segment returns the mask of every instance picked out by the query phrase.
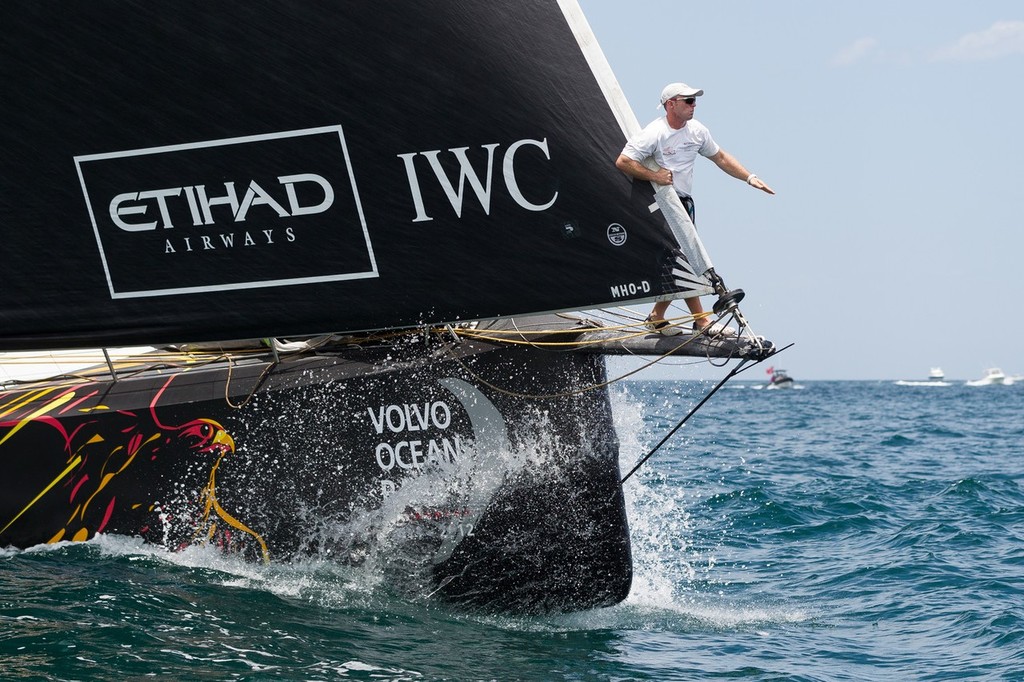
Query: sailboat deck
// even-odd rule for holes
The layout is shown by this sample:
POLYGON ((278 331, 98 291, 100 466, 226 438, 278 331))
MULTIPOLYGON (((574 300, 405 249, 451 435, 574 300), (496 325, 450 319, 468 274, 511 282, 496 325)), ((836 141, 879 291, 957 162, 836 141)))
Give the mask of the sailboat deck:
MULTIPOLYGON (((141 347, 109 350, 106 358, 100 349, 43 353, 5 353, 0 356, 0 385, 5 391, 140 379, 150 381, 172 374, 187 373, 200 383, 206 375, 212 383, 222 386, 224 371, 229 372, 237 384, 251 390, 253 382, 269 381, 270 386, 294 384, 301 372, 329 368, 335 378, 387 371, 390 365, 403 362, 403 349, 426 344, 434 348, 434 358, 465 357, 496 346, 528 346, 539 350, 606 355, 681 356, 722 359, 757 358, 773 350, 772 343, 747 337, 712 337, 687 329, 672 337, 648 331, 637 324, 610 326, 579 316, 562 314, 510 318, 443 328, 318 337, 296 341, 266 340, 160 347, 141 347)), ((417 362, 423 362, 424 354, 416 352, 417 362)))

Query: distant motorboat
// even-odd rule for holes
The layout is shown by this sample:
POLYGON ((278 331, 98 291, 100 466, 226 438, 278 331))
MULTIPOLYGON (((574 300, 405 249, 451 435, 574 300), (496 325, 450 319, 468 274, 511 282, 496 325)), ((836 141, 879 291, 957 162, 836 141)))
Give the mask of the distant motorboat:
POLYGON ((766 370, 770 377, 769 382, 766 388, 770 389, 793 388, 795 383, 792 377, 788 375, 787 371, 783 369, 778 369, 770 367, 766 370))
POLYGON ((1014 378, 1006 376, 1002 370, 998 368, 988 368, 984 377, 978 380, 967 381, 965 385, 972 386, 1001 385, 1010 385, 1014 383, 1014 378))
POLYGON ((898 380, 894 382, 896 385, 905 386, 951 386, 952 384, 945 381, 945 375, 941 367, 932 367, 929 372, 928 380, 898 380))

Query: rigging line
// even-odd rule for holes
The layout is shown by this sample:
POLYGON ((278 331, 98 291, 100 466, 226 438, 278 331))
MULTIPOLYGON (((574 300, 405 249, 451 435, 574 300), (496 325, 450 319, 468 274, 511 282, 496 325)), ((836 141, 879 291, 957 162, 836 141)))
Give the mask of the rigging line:
MULTIPOLYGON (((498 336, 493 336, 475 332, 467 333, 462 330, 455 330, 456 335, 468 339, 512 345, 525 345, 537 348, 549 348, 568 347, 573 348, 612 343, 624 341, 649 335, 649 331, 640 331, 625 333, 613 338, 607 339, 580 340, 576 339, 569 341, 538 341, 522 340, 498 336)), ((594 331, 608 331, 608 328, 593 328, 577 330, 552 330, 544 333, 551 335, 559 333, 571 333, 577 335, 594 331)))
MULTIPOLYGON (((698 335, 707 336, 710 343, 713 343, 717 335, 711 334, 711 330, 714 324, 721 324, 727 327, 735 320, 739 329, 739 335, 744 334, 745 326, 739 322, 737 315, 730 312, 728 316, 723 315, 698 331, 698 335)), ((723 367, 734 358, 728 357, 721 363, 716 364, 713 357, 710 355, 711 347, 709 345, 706 357, 707 362, 714 367, 723 367)), ((755 336, 751 333, 749 339, 760 347, 755 336)), ((694 316, 697 317, 706 318, 711 314, 707 313, 701 313, 694 316)))
MULTIPOLYGON (((525 330, 520 328, 515 318, 509 318, 514 331, 510 332, 506 330, 485 330, 497 335, 492 338, 487 336, 480 330, 467 331, 466 336, 470 338, 503 343, 525 345, 540 349, 561 347, 566 346, 575 348, 590 345, 598 345, 609 342, 604 340, 579 341, 578 337, 586 333, 596 331, 614 331, 612 327, 596 326, 579 326, 569 329, 553 329, 525 330), (567 341, 536 341, 528 339, 528 335, 549 336, 574 336, 573 340, 567 341), (523 340, 518 340, 511 338, 503 338, 502 334, 513 334, 521 336, 523 340)), ((647 334, 643 331, 637 332, 631 330, 630 333, 620 336, 612 341, 622 341, 647 334)), ((568 316, 561 316, 571 320, 568 316)))
POLYGON ((477 335, 482 336, 493 335, 497 338, 508 339, 510 343, 517 337, 524 337, 519 343, 536 343, 525 339, 529 336, 547 336, 573 334, 578 334, 585 331, 602 330, 609 330, 613 328, 592 326, 587 327, 581 326, 571 328, 531 329, 519 329, 517 325, 514 329, 500 329, 478 328, 468 329, 452 328, 455 333, 470 336, 477 335))
MULTIPOLYGON (((564 330, 521 330, 515 318, 508 318, 515 332, 522 337, 522 341, 511 339, 489 339, 493 341, 499 341, 504 343, 521 344, 540 349, 545 349, 549 347, 569 346, 573 347, 599 343, 599 341, 581 342, 575 340, 566 342, 546 341, 533 341, 528 338, 528 334, 543 334, 547 335, 564 334, 571 334, 575 337, 595 329, 591 327, 576 328, 564 330)), ((475 330, 469 335, 479 339, 486 339, 475 330)), ((500 335, 502 330, 493 330, 500 335)))
MULTIPOLYGON (((535 347, 556 347, 560 346, 579 347, 590 345, 600 345, 648 336, 651 332, 643 328, 639 329, 637 323, 623 325, 587 327, 579 327, 571 329, 520 330, 517 326, 515 330, 461 329, 455 328, 451 331, 458 336, 477 340, 497 342, 513 345, 529 345, 535 347), (595 331, 604 332, 622 331, 618 337, 611 339, 599 339, 588 341, 581 341, 577 339, 570 341, 532 341, 524 337, 532 334, 549 336, 568 335, 578 336, 582 334, 595 331), (523 336, 523 339, 508 338, 508 336, 523 336)), ((677 326, 683 321, 696 319, 701 316, 684 316, 667 319, 670 324, 677 326)), ((693 341, 702 334, 698 331, 686 343, 693 341)))
POLYGON ((737 375, 750 369, 789 348, 795 344, 792 343, 759 359, 751 361, 743 358, 736 367, 732 370, 695 406, 646 454, 635 465, 620 481, 620 484, 624 483, 682 426, 720 389, 731 379, 737 375))
POLYGON ((742 373, 751 369, 758 364, 762 363, 795 345, 794 341, 781 348, 772 351, 763 357, 758 359, 752 364, 742 369, 737 368, 736 374, 742 373))
MULTIPOLYGON (((514 318, 510 318, 515 326, 514 330, 475 328, 471 330, 456 330, 471 333, 491 333, 499 336, 503 334, 510 335, 543 335, 572 334, 589 331, 628 331, 632 332, 643 327, 644 318, 632 318, 626 323, 609 325, 605 324, 582 326, 567 329, 563 328, 553 329, 521 329, 515 323, 514 318)), ((700 317, 706 317, 712 313, 702 313, 695 316, 691 314, 664 318, 668 322, 676 327, 700 317)), ((568 319, 574 319, 580 322, 589 322, 590 320, 583 318, 564 316, 568 319)), ((649 332, 641 331, 642 335, 649 332)))
MULTIPOLYGON (((114 362, 119 377, 123 380, 148 372, 166 369, 192 369, 221 360, 222 354, 215 356, 204 353, 192 353, 175 352, 171 353, 149 353, 124 359, 125 363, 130 362, 125 368, 120 360, 114 362), (148 363, 143 361, 150 359, 178 358, 188 356, 188 360, 181 362, 160 362, 148 363)), ((12 380, 3 383, 5 388, 10 386, 17 390, 24 386, 53 383, 58 388, 77 386, 81 384, 93 384, 102 383, 106 373, 96 373, 95 368, 84 368, 79 372, 70 372, 37 379, 12 380)), ((236 351, 236 354, 245 354, 251 351, 236 351)))
MULTIPOLYGON (((618 306, 614 308, 602 308, 587 312, 591 315, 598 317, 602 314, 608 317, 614 317, 626 319, 631 321, 635 324, 642 324, 646 316, 645 313, 636 311, 629 307, 625 306, 618 306)), ((688 312, 668 319, 678 321, 684 321, 694 319, 695 316, 688 312)), ((672 304, 685 299, 671 299, 672 304)), ((706 315, 711 313, 702 313, 699 315, 706 315)))
POLYGON ((584 331, 590 331, 599 330, 604 331, 627 330, 636 330, 639 321, 634 321, 630 324, 615 325, 595 324, 588 318, 558 314, 559 317, 577 322, 577 326, 570 328, 561 327, 557 328, 521 328, 514 318, 507 318, 513 325, 512 329, 493 328, 476 326, 470 328, 452 327, 457 332, 474 333, 515 336, 574 334, 584 331))
POLYGON ((222 355, 227 360, 228 368, 225 384, 225 389, 224 398, 227 405, 234 409, 242 409, 250 402, 269 374, 277 365, 277 361, 270 362, 267 366, 261 373, 254 385, 242 402, 236 405, 231 401, 229 392, 232 379, 233 369, 234 364, 230 353, 222 355))
MULTIPOLYGON (((540 394, 526 394, 508 390, 492 384, 476 373, 460 358, 452 352, 454 347, 450 345, 444 349, 445 353, 462 366, 464 370, 478 382, 500 393, 514 397, 530 399, 551 399, 568 397, 607 387, 624 379, 647 369, 655 364, 664 360, 683 348, 687 344, 683 343, 673 348, 661 355, 631 371, 609 380, 571 391, 555 394, 544 395, 540 394)), ((630 354, 634 357, 638 356, 630 354)))
POLYGON ((742 359, 739 364, 732 370, 685 415, 647 454, 642 457, 626 475, 620 481, 621 485, 628 479, 649 459, 654 455, 656 451, 702 407, 710 398, 732 378, 741 371, 744 366, 748 361, 742 359))

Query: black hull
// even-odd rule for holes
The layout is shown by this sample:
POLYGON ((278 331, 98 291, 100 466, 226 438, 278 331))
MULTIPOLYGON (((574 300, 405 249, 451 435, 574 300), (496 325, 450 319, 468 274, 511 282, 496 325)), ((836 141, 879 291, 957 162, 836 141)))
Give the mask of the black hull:
POLYGON ((475 608, 513 612, 567 611, 615 604, 628 594, 631 578, 630 545, 613 428, 602 357, 480 342, 445 344, 420 338, 320 352, 274 361, 266 354, 169 367, 146 365, 112 383, 107 376, 33 385, 0 393, 0 453, 6 472, 0 488, 0 546, 26 547, 42 543, 92 538, 98 532, 138 536, 170 550, 208 542, 262 561, 313 555, 344 563, 374 566, 412 596, 439 598, 475 608))

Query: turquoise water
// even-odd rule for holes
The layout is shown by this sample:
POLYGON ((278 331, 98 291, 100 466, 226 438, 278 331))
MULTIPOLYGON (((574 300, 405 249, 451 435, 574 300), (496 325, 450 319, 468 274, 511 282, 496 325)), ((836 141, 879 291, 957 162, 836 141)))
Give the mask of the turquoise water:
MULTIPOLYGON (((85 544, 0 551, 0 679, 56 680, 161 679, 236 680, 1024 680, 1024 385, 979 387, 906 387, 880 382, 803 382, 802 388, 776 392, 729 384, 626 484, 637 575, 628 601, 612 608, 561 616, 518 618, 469 615, 430 601, 414 602, 370 575, 320 561, 263 567, 201 549, 171 555, 124 538, 103 537, 85 544)), ((699 382, 629 382, 612 389, 625 471, 672 427, 709 386, 699 382)))

